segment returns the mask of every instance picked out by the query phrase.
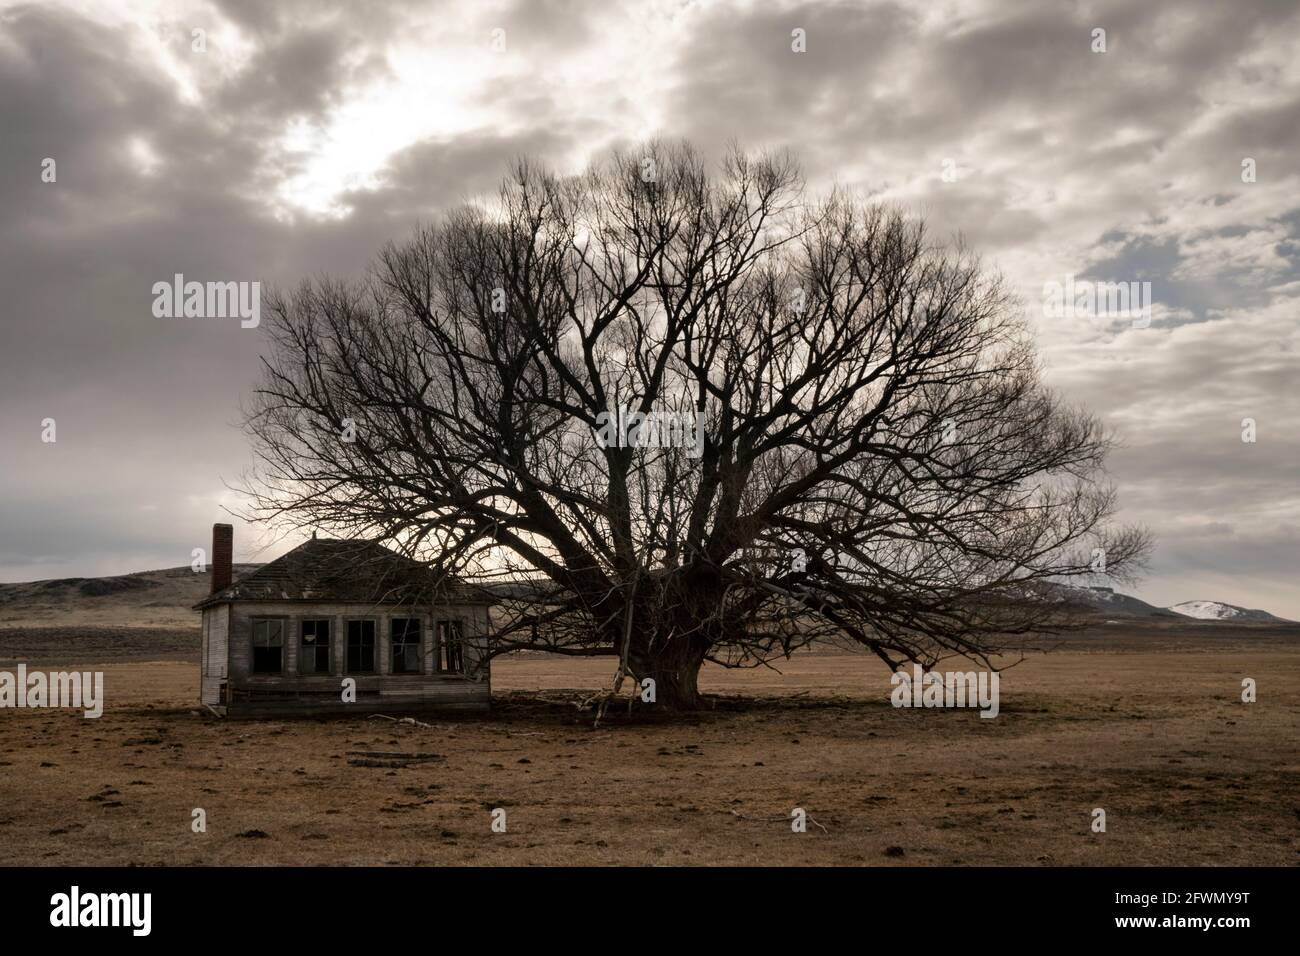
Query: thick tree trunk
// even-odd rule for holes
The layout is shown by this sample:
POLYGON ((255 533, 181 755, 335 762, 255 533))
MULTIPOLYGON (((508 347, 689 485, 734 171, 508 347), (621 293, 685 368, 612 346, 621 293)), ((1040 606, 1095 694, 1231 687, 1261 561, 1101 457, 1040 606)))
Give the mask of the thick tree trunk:
POLYGON ((706 649, 683 640, 652 648, 634 647, 629 655, 629 669, 641 687, 646 677, 654 680, 654 703, 646 705, 667 711, 688 711, 700 709, 701 703, 698 687, 698 677, 706 649))

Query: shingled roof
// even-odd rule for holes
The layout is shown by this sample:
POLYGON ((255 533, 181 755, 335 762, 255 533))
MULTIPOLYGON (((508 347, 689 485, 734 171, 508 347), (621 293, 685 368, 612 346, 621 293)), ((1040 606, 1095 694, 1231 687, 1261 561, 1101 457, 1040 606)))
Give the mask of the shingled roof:
POLYGON ((313 538, 277 559, 234 581, 230 586, 194 605, 195 610, 231 601, 315 601, 374 604, 494 604, 494 598, 484 590, 449 576, 438 576, 422 564, 372 541, 313 538))

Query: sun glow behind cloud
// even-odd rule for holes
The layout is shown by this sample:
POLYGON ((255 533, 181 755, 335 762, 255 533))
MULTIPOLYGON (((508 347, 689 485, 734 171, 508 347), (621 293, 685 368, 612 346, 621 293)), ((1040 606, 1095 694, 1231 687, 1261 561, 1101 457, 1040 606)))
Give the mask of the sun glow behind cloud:
POLYGON ((340 198, 348 190, 374 188, 382 182, 382 172, 393 154, 419 141, 450 137, 492 124, 496 118, 490 106, 477 95, 482 86, 505 74, 506 65, 485 47, 453 42, 445 35, 410 38, 384 51, 389 73, 365 86, 339 90, 338 105, 329 110, 322 123, 300 118, 291 121, 276 145, 284 156, 303 158, 300 170, 281 181, 275 195, 291 210, 329 216, 343 216, 349 211, 340 198))
MULTIPOLYGON (((517 22, 519 8, 507 3, 440 6, 435 12, 415 11, 406 16, 399 31, 358 32, 343 57, 346 63, 379 62, 383 69, 357 71, 358 80, 329 89, 329 104, 321 113, 289 116, 270 140, 258 172, 258 181, 268 189, 270 212, 283 221, 300 216, 340 219, 349 215, 348 192, 382 187, 391 158, 413 145, 487 130, 505 137, 535 127, 538 108, 582 123, 587 133, 558 161, 572 171, 611 143, 641 141, 663 132, 674 80, 673 63, 685 38, 717 4, 712 0, 663 0, 649 4, 611 4, 573 14, 547 14, 541 22, 517 22), (494 30, 504 29, 504 49, 494 49, 494 30)), ((255 68, 259 42, 209 3, 130 0, 110 5, 73 0, 62 5, 106 29, 128 31, 141 58, 172 86, 180 102, 202 111, 226 84, 238 83, 255 68), (202 29, 207 49, 195 53, 192 33, 202 29)))
POLYGON ((537 121, 526 100, 535 96, 550 108, 562 103, 565 114, 595 121, 601 142, 580 142, 563 161, 576 169, 608 141, 648 139, 661 129, 663 105, 673 78, 668 68, 682 23, 700 10, 667 3, 656 13, 631 13, 611 7, 597 17, 590 42, 570 48, 536 37, 498 17, 499 10, 475 8, 471 15, 411 25, 399 40, 382 49, 388 74, 365 86, 340 91, 339 102, 321 122, 294 121, 276 144, 285 157, 302 157, 302 167, 283 179, 275 193, 287 211, 334 217, 347 216, 346 192, 381 186, 387 164, 395 154, 416 143, 484 130, 506 135, 529 128, 537 121), (493 30, 504 29, 504 49, 493 49, 493 30))

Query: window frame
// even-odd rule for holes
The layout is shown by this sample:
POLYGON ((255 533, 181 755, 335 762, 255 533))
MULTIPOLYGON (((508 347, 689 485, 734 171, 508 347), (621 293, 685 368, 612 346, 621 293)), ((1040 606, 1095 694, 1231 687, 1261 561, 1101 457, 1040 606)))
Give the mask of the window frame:
MULTIPOLYGON (((328 676, 332 674, 334 661, 333 648, 333 619, 329 617, 310 616, 300 618, 298 622, 298 649, 297 672, 299 676, 306 677, 328 676), (308 646, 305 641, 307 625, 318 625, 322 623, 326 624, 326 638, 324 646, 326 651, 325 669, 304 670, 303 666, 308 646)), ((312 635, 316 639, 310 647, 314 653, 320 650, 319 635, 312 635)))
POLYGON ((437 640, 435 665, 437 674, 465 676, 465 619, 461 617, 454 618, 441 618, 435 624, 435 631, 437 640), (449 653, 453 644, 456 648, 455 660, 459 665, 459 669, 451 669, 452 658, 449 653), (454 632, 455 641, 450 640, 454 632))
POLYGON ((389 673, 396 676, 418 676, 423 674, 424 647, 423 620, 419 617, 389 617, 389 650, 388 657, 389 673), (414 669, 397 669, 397 651, 400 646, 403 650, 404 663, 408 647, 413 644, 416 649, 414 669), (403 633, 404 640, 399 645, 396 639, 396 624, 400 621, 407 623, 403 633), (414 625, 414 642, 410 640, 410 624, 414 625))
MULTIPOLYGON (((355 617, 345 619, 345 628, 343 638, 343 674, 367 676, 378 674, 379 654, 379 637, 380 631, 378 619, 373 617, 355 617), (371 625, 371 642, 370 646, 371 662, 371 669, 353 669, 351 662, 352 649, 351 632, 353 623, 363 625, 367 623, 371 625)), ((358 647, 364 649, 364 643, 358 647)))
MULTIPOLYGON (((283 616, 268 615, 250 616, 249 649, 249 677, 273 677, 285 675, 287 666, 288 618, 283 616), (259 670, 257 666, 258 632, 259 626, 274 623, 279 624, 279 634, 280 666, 278 670, 259 670)), ((275 645, 262 645, 267 648, 275 645)))

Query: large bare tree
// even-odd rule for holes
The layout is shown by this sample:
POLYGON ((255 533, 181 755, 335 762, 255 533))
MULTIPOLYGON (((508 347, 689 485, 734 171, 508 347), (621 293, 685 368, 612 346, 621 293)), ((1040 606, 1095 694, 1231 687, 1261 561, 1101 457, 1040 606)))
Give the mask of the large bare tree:
POLYGON ((252 512, 263 519, 382 539, 450 575, 509 583, 492 638, 494 654, 521 648, 616 657, 615 681, 653 679, 659 706, 696 707, 701 662, 759 665, 818 639, 856 642, 895 666, 960 654, 985 662, 1016 638, 1050 625, 1051 601, 1033 599, 1042 583, 1104 570, 1123 577, 1148 548, 1143 531, 1110 527, 1115 496, 1101 469, 1109 440, 1096 418, 1065 404, 1042 384, 1027 326, 1000 282, 959 246, 935 244, 919 222, 839 193, 811 201, 788 157, 732 154, 714 171, 687 145, 654 144, 607 158, 577 177, 560 177, 520 160, 493 199, 458 211, 383 250, 361 281, 318 280, 270 301, 273 350, 246 419, 258 458, 252 512))

